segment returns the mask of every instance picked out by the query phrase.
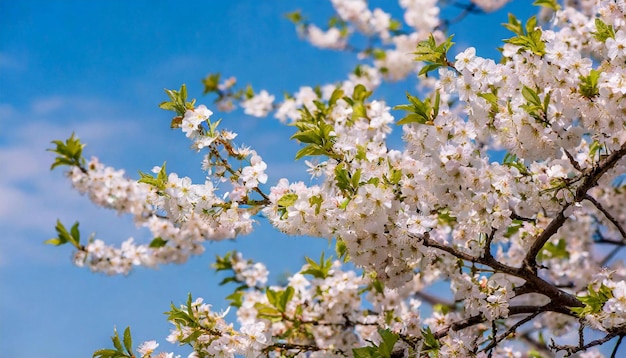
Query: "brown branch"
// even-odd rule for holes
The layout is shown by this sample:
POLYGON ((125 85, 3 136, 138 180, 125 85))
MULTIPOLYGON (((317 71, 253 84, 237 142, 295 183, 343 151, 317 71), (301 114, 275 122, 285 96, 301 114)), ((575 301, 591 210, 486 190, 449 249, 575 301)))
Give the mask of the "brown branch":
POLYGON ((288 343, 283 343, 275 342, 263 349, 263 352, 268 353, 273 350, 277 349, 284 350, 297 350, 298 352, 321 351, 328 351, 345 356, 348 356, 342 350, 335 348, 329 348, 319 347, 315 345, 311 345, 288 343))
POLYGON ((571 165, 579 172, 583 172, 583 171, 579 164, 575 159, 566 149, 562 148, 562 149, 568 158, 570 162, 571 165))
POLYGON ((443 299, 427 293, 423 292, 419 291, 421 292, 415 292, 414 295, 416 297, 432 306, 438 305, 442 305, 451 309, 454 309, 456 306, 454 302, 449 302, 443 299))
POLYGON ((559 289, 550 283, 537 276, 536 270, 530 270, 524 267, 518 268, 506 265, 498 261, 492 257, 475 257, 466 253, 461 252, 451 247, 442 244, 430 238, 429 233, 425 233, 421 240, 424 246, 437 248, 450 254, 460 259, 474 263, 478 263, 490 267, 496 271, 524 279, 528 288, 527 293, 533 292, 542 294, 550 298, 553 304, 561 304, 567 307, 583 307, 584 305, 574 296, 566 292, 559 289))
MULTIPOLYGON (((571 313, 567 308, 551 303, 543 306, 532 306, 524 305, 509 307, 509 317, 519 314, 529 314, 548 312, 548 311, 571 315, 571 313)), ((487 321, 486 317, 482 314, 478 314, 453 323, 434 333, 434 338, 439 339, 448 335, 449 331, 457 331, 487 321)))
POLYGON ((549 356, 554 355, 552 351, 548 349, 548 347, 542 344, 530 336, 531 334, 532 333, 536 331, 535 329, 531 329, 529 330, 516 336, 521 340, 529 344, 535 348, 535 350, 543 352, 545 355, 549 356))
POLYGON ((621 345, 624 335, 620 335, 618 341, 617 341, 615 346, 610 357, 613 358, 615 358, 620 345, 621 345))
POLYGON ((617 228, 621 235, 623 241, 626 241, 626 232, 617 219, 609 212, 604 208, 600 202, 599 202, 589 194, 586 194, 584 198, 588 201, 592 203, 613 225, 617 228))
MULTIPOLYGON (((574 197, 574 202, 579 202, 586 199, 588 190, 597 185, 598 180, 608 171, 615 166, 620 159, 626 154, 626 142, 619 149, 603 159, 592 169, 583 174, 584 179, 582 183, 576 190, 574 197)), ((547 242, 558 230, 565 222, 567 219, 564 214, 565 210, 574 203, 566 203, 557 216, 551 221, 543 232, 536 238, 523 261, 527 269, 536 272, 536 257, 547 242)))
POLYGON ((603 344, 609 341, 621 333, 615 332, 610 332, 605 337, 595 340, 584 345, 575 346, 569 345, 557 345, 553 339, 550 345, 550 348, 557 351, 565 351, 570 355, 578 352, 583 351, 595 346, 603 344))
POLYGON ((513 325, 504 333, 496 337, 494 331, 494 337, 491 343, 482 350, 487 351, 492 349, 496 347, 496 345, 508 337, 516 331, 520 327, 524 324, 530 321, 539 315, 545 312, 545 311, 538 310, 517 322, 513 325))
POLYGON ((514 212, 512 208, 511 209, 511 213, 510 218, 513 220, 518 220, 526 222, 530 222, 534 223, 536 220, 534 219, 523 217, 514 212))
POLYGON ((547 242, 559 229, 564 224, 567 219, 564 214, 565 210, 572 204, 567 203, 552 221, 548 225, 540 235, 535 239, 524 260, 524 264, 525 268, 535 274, 537 273, 537 267, 536 257, 547 242))

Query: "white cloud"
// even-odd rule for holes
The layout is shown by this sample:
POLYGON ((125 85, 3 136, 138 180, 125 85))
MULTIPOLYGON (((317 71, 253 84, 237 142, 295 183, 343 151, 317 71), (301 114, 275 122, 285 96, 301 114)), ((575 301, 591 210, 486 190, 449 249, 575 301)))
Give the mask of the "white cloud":
POLYGON ((67 264, 68 258, 42 242, 54 235, 54 226, 57 219, 61 219, 65 224, 70 225, 76 220, 80 220, 87 236, 92 230, 101 231, 105 235, 127 235, 133 227, 129 220, 120 220, 115 214, 96 207, 73 190, 60 169, 49 170, 55 154, 45 150, 52 147, 51 140, 67 138, 74 130, 84 142, 97 147, 115 149, 114 152, 123 152, 135 144, 124 137, 139 131, 139 125, 128 118, 105 119, 107 113, 111 113, 111 103, 57 96, 34 100, 27 110, 19 110, 7 104, 0 104, 0 112, 12 114, 10 120, 3 118, 0 146, 0 162, 3 168, 0 177, 0 225, 3 229, 0 241, 0 266, 9 266, 15 263, 34 260, 38 262, 67 264), (83 105, 71 108, 80 121, 66 120, 62 109, 72 102, 79 102, 83 105), (124 128, 124 134, 120 136, 120 128, 124 128))

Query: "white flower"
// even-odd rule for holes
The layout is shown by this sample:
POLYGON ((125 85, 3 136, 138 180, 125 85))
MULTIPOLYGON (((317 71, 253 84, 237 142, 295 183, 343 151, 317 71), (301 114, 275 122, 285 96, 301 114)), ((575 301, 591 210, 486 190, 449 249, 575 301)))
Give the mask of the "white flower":
POLYGON ((607 39, 605 43, 607 47, 608 51, 608 56, 611 60, 615 60, 618 57, 622 57, 626 56, 626 33, 624 30, 620 30, 615 33, 615 37, 614 39, 610 37, 607 39))
POLYGON ((272 108, 272 104, 275 97, 264 90, 263 89, 260 93, 245 101, 241 104, 244 109, 244 113, 257 117, 265 117, 272 108))
POLYGON ((314 25, 309 25, 307 29, 308 40, 314 45, 321 48, 325 48, 340 49, 344 48, 346 44, 345 37, 342 35, 340 30, 334 27, 332 27, 325 32, 321 30, 321 29, 314 25))
POLYGON ((141 343, 137 349, 137 352, 143 357, 145 357, 151 355, 159 345, 155 340, 150 340, 152 341, 148 341, 141 343))
POLYGON ((266 163, 262 161, 261 157, 255 154, 252 157, 250 161, 251 165, 244 167, 241 174, 241 178, 246 188, 251 189, 258 186, 259 183, 266 183, 268 178, 267 174, 264 172, 267 167, 266 163))
POLYGON ((190 137, 197 132, 198 125, 209 118, 213 113, 212 111, 208 110, 206 106, 201 105, 193 110, 187 110, 182 121, 182 131, 187 135, 185 136, 190 137))

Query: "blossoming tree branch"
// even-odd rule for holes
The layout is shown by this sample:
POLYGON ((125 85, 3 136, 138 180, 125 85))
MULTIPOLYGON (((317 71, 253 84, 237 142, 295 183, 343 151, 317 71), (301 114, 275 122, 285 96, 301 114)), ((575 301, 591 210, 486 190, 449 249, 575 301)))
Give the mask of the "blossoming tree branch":
MULTIPOLYGON (((188 98, 186 87, 166 91, 169 99, 159 106, 174 113, 170 126, 181 131, 204 157, 201 166, 208 179, 200 183, 167 171, 165 163, 136 179, 83 154, 84 145, 75 135, 49 149, 57 154, 52 167, 67 166, 70 183, 97 205, 128 214, 155 237, 145 244, 128 240, 116 248, 97 238, 82 239, 77 223, 70 227, 58 222, 52 245, 72 244, 75 265, 108 274, 126 274, 136 267, 185 262, 191 256, 204 253, 204 242, 229 239, 252 233, 255 220, 268 220, 279 232, 335 240, 336 258, 311 259, 282 286, 268 285, 265 265, 245 259, 239 251, 216 257, 214 269, 228 273, 223 283, 233 283, 233 293, 227 298, 236 310, 237 329, 226 315, 191 295, 166 313, 173 327, 167 341, 192 347, 191 357, 271 356, 276 357, 547 357, 560 354, 600 358, 599 345, 616 357, 626 330, 626 269, 617 255, 626 242, 626 190, 623 184, 626 150, 626 6, 622 0, 572 1, 538 0, 539 17, 523 21, 509 14, 510 38, 504 41, 499 62, 478 56, 471 46, 451 58, 452 39, 445 33, 449 20, 441 20, 436 0, 399 0, 404 12, 402 22, 381 9, 370 9, 364 0, 331 0, 337 14, 326 30, 309 23, 299 11, 288 15, 304 38, 319 47, 357 52, 360 65, 340 83, 303 88, 278 103, 269 92, 237 87, 236 79, 210 75, 204 80, 205 92, 217 96, 213 106, 198 105, 188 98), (263 154, 237 143, 237 136, 214 119, 213 110, 227 111, 239 106, 252 117, 273 116, 295 128, 292 138, 302 144, 294 158, 306 160, 315 182, 309 184, 283 179, 269 184, 263 154), (382 80, 395 81, 418 75, 420 90, 395 107, 404 117, 394 119, 389 105, 374 95, 382 80), (402 131, 403 149, 391 149, 387 143, 393 127, 402 131), (428 286, 449 285, 451 294, 438 297, 425 293, 428 286), (366 36, 367 48, 358 48, 350 43, 355 36, 366 36)), ((113 347, 96 350, 94 357, 174 357, 152 340, 133 347, 130 329, 112 336, 113 347)), ((461 14, 495 10, 507 1, 483 0, 465 4, 461 14)))

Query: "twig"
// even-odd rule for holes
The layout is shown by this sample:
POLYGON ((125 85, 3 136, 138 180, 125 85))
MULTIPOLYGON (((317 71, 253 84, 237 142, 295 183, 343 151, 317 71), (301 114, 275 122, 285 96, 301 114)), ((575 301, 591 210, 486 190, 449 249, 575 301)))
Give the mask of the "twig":
POLYGON ((595 346, 603 344, 609 341, 620 334, 616 332, 608 333, 605 337, 590 342, 585 345, 574 346, 568 345, 556 345, 553 339, 549 347, 557 351, 565 351, 569 354, 578 353, 576 352, 582 351, 595 346))
POLYGON ((496 347, 497 344, 505 339, 516 331, 520 327, 524 324, 530 321, 539 315, 546 311, 539 310, 531 314, 517 322, 512 326, 504 333, 496 337, 494 332, 494 337, 491 343, 482 350, 484 351, 491 350, 496 347))
MULTIPOLYGON (((549 312, 547 311, 571 315, 571 314, 567 308, 551 303, 543 306, 529 306, 525 305, 509 307, 509 317, 519 314, 538 313, 549 312)), ((449 331, 456 331, 487 321, 486 317, 482 314, 478 314, 453 323, 446 327, 445 327, 434 333, 434 338, 439 339, 448 335, 449 331)))
POLYGON ((415 296, 423 301, 424 301, 432 306, 438 305, 442 305, 451 309, 454 309, 456 306, 454 302, 450 302, 446 301, 443 299, 429 294, 425 292, 415 292, 414 295, 415 296))
POLYGON ((599 202, 589 194, 586 194, 584 198, 588 201, 592 203, 618 230, 622 236, 622 240, 626 240, 626 232, 617 219, 609 212, 604 208, 600 202, 599 202))
POLYGON ((617 341, 615 346, 610 357, 613 358, 615 358, 620 345, 621 345, 624 336, 620 334, 618 341, 617 341))
POLYGON ((568 158, 572 166, 579 172, 583 172, 583 171, 578 163, 572 155, 564 148, 562 148, 562 149, 568 158))

